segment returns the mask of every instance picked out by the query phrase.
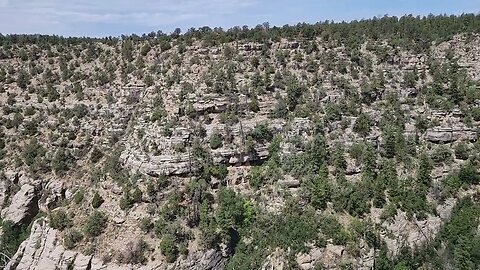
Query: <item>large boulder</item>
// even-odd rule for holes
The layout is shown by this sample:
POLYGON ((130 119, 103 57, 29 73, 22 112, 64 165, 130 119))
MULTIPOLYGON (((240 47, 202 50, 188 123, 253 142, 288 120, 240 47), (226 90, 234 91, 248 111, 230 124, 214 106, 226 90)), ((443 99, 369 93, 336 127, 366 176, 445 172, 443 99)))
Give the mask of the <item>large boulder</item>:
POLYGON ((2 211, 2 219, 11 221, 15 224, 28 224, 33 217, 38 213, 38 199, 36 189, 35 187, 29 184, 24 184, 19 191, 15 194, 11 200, 11 204, 7 208, 2 211))

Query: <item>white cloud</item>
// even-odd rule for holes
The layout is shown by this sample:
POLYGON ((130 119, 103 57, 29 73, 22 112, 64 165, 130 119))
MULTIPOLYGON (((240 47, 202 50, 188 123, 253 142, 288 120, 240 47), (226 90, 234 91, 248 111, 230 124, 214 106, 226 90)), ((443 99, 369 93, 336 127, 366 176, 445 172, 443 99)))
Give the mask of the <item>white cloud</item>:
POLYGON ((257 0, 141 0, 134 1, 120 0, 74 0, 70 1, 52 0, 19 0, 7 2, 9 0, 0 0, 0 32, 9 33, 21 32, 32 33, 54 33, 68 35, 77 33, 74 25, 82 25, 107 24, 112 26, 112 32, 118 33, 122 27, 152 28, 151 30, 161 29, 166 27, 170 29, 173 24, 197 25, 220 18, 228 19, 229 14, 233 14, 258 3, 257 0))

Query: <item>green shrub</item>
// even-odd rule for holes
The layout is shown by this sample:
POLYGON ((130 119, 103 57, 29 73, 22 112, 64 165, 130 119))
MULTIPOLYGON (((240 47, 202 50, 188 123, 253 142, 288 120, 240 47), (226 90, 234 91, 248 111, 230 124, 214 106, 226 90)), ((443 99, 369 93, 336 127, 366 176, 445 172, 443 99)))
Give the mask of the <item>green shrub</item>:
POLYGON ((105 213, 98 211, 94 211, 87 219, 85 224, 84 226, 85 232, 88 236, 92 237, 99 236, 104 230, 106 226, 108 219, 105 213))
POLYGON ((209 167, 209 172, 211 176, 219 180, 225 180, 228 174, 228 170, 226 166, 224 165, 213 165, 209 167))
POLYGON ((27 144, 22 152, 22 156, 26 165, 31 166, 33 166, 37 158, 41 158, 45 155, 46 151, 41 144, 40 145, 35 137, 33 140, 32 138, 28 144, 27 144))
POLYGON ((431 155, 431 158, 434 163, 437 164, 437 165, 442 163, 447 164, 451 162, 452 160, 452 154, 450 148, 446 147, 448 146, 441 146, 437 147, 431 155))
POLYGON ((128 193, 124 193, 124 194, 120 200, 119 205, 122 210, 126 210, 130 209, 133 205, 134 203, 129 194, 128 193))
POLYGON ((63 148, 59 148, 56 152, 53 160, 52 161, 52 168, 56 173, 60 173, 61 174, 69 170, 69 166, 72 160, 72 157, 68 151, 63 148))
POLYGON ((253 130, 249 132, 249 136, 250 136, 255 140, 258 142, 267 142, 272 140, 273 138, 273 134, 269 127, 266 124, 262 123, 259 124, 257 123, 253 130))
POLYGON ((312 206, 317 209, 324 209, 329 201, 331 201, 331 191, 332 189, 329 183, 327 176, 321 174, 314 176, 310 176, 305 179, 302 184, 303 195, 312 206))
POLYGON ((53 229, 63 230, 72 226, 73 225, 73 221, 71 217, 68 213, 63 210, 59 209, 60 210, 53 211, 49 213, 49 217, 50 225, 53 229))
POLYGON ((97 163, 104 155, 102 151, 101 151, 96 147, 94 147, 91 153, 90 157, 90 161, 93 163, 97 163))
POLYGON ((83 234, 79 231, 73 228, 71 229, 66 230, 63 238, 63 242, 65 246, 67 249, 71 249, 75 247, 77 243, 81 241, 83 238, 83 234))
POLYGON ((139 226, 142 231, 146 233, 151 231, 153 229, 154 225, 152 222, 151 218, 147 217, 145 217, 141 219, 139 223, 139 226))
POLYGON ((142 202, 142 198, 143 194, 141 190, 137 187, 136 187, 131 194, 132 201, 135 203, 138 203, 142 202))
POLYGON ((165 234, 162 238, 160 245, 160 249, 162 253, 165 257, 167 263, 174 263, 177 258, 179 253, 178 248, 175 243, 175 237, 169 234, 165 234))
POLYGON ((186 151, 185 143, 184 142, 180 142, 180 143, 174 145, 174 147, 173 147, 175 152, 180 153, 185 153, 186 151))
POLYGON ((120 208, 123 210, 127 210, 131 208, 135 203, 140 203, 142 200, 143 193, 142 192, 137 186, 133 191, 129 190, 125 190, 123 195, 121 199, 120 200, 120 208))
POLYGON ((368 115, 364 113, 361 113, 358 118, 357 118, 353 127, 353 131, 364 137, 368 135, 370 133, 371 125, 371 121, 368 115))
POLYGON ((101 206, 104 202, 104 199, 97 193, 99 192, 95 192, 94 196, 93 196, 91 204, 93 208, 97 208, 101 206))
POLYGON ((467 144, 463 142, 461 142, 455 146, 454 152, 455 156, 457 159, 466 160, 469 158, 470 154, 470 150, 467 144))
POLYGON ((365 146, 366 145, 362 144, 355 143, 354 145, 353 143, 349 150, 349 153, 350 157, 360 162, 363 155, 363 153, 365 146))
POLYGON ((210 137, 209 140, 209 142, 211 149, 217 149, 223 146, 223 140, 221 135, 217 133, 213 133, 210 137))
POLYGON ((1 252, 11 257, 15 254, 20 244, 27 238, 29 234, 29 230, 24 226, 16 226, 10 221, 4 221, 1 223, 2 233, 0 239, 0 252, 1 252))
POLYGON ((477 170, 472 163, 467 163, 467 164, 463 166, 460 168, 458 173, 458 177, 461 183, 469 184, 470 185, 474 184, 478 184, 480 180, 480 177, 477 171, 477 170))
POLYGON ((79 191, 78 189, 74 195, 73 200, 75 204, 79 204, 83 201, 85 194, 85 193, 84 189, 79 189, 79 191))
POLYGON ((265 180, 265 176, 264 178, 262 167, 257 167, 259 166, 255 167, 252 167, 247 177, 248 181, 250 186, 257 189, 264 185, 265 180))

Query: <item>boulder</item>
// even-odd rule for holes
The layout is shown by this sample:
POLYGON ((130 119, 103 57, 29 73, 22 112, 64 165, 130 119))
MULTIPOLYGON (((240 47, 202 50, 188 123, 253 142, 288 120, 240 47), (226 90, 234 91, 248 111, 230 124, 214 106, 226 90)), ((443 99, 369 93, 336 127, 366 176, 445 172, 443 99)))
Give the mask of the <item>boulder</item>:
POLYGON ((264 270, 281 270, 286 269, 288 268, 288 264, 286 260, 286 253, 282 250, 278 248, 274 251, 274 252, 267 257, 263 263, 261 269, 264 270))
POLYGON ((313 263, 313 259, 311 255, 310 257, 310 254, 301 254, 297 256, 296 261, 300 268, 303 269, 311 269, 313 266, 312 261, 313 263))
MULTIPOLYGON (((86 270, 91 269, 91 266, 92 256, 87 256, 82 254, 78 254, 75 259, 73 268, 76 270, 86 270)), ((39 269, 41 269, 40 267, 39 269)))
POLYGON ((37 214, 39 209, 37 204, 38 200, 35 187, 28 184, 24 184, 21 188, 13 197, 11 200, 11 204, 5 209, 2 212, 2 219, 11 221, 15 224, 28 224, 33 217, 37 214))
POLYGON ((355 175, 361 173, 361 169, 360 168, 353 159, 347 159, 347 167, 345 171, 345 174, 348 175, 355 175))
POLYGON ((279 181, 280 185, 284 186, 288 188, 296 188, 300 187, 300 181, 292 178, 293 179, 288 179, 281 181, 279 181))

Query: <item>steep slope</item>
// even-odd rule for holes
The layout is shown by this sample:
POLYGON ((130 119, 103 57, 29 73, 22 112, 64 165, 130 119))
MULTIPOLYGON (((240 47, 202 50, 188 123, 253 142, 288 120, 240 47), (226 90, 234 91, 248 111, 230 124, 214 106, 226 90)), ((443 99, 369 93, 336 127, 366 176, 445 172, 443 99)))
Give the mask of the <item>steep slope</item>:
POLYGON ((318 268, 387 269, 398 267, 437 269, 439 264, 444 267, 478 267, 480 258, 474 251, 479 238, 478 219, 468 219, 478 213, 479 188, 477 131, 480 123, 480 53, 479 16, 465 15, 457 17, 385 18, 351 23, 306 25, 280 28, 263 26, 250 30, 233 29, 226 32, 204 28, 181 35, 152 34, 114 39, 86 39, 28 36, 0 36, 1 136, 0 140, 2 220, 1 249, 10 269, 118 269, 260 269, 318 268), (472 222, 456 231, 458 215, 472 222))

